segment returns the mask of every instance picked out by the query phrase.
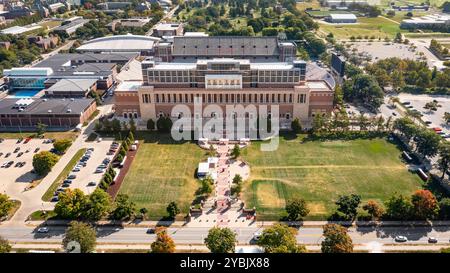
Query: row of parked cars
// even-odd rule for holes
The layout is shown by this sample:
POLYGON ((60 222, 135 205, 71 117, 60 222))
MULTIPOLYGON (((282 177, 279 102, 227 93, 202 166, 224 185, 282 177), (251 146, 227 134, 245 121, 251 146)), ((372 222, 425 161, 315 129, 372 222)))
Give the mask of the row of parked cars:
MULTIPOLYGON (((87 162, 90 158, 94 149, 95 148, 88 148, 80 160, 78 161, 76 166, 72 169, 72 173, 68 175, 61 185, 54 193, 54 195, 50 201, 55 202, 59 201, 59 194, 65 191, 72 184, 73 180, 77 178, 76 172, 79 172, 82 168, 87 166, 87 162)), ((90 182, 89 181, 88 186, 94 186, 97 184, 94 182, 90 182)))

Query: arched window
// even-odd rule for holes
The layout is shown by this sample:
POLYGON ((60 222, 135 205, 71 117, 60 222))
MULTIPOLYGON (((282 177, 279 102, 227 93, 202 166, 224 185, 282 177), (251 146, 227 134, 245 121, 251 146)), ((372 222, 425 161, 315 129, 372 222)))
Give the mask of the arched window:
POLYGON ((127 119, 128 117, 128 113, 124 112, 123 114, 123 118, 127 119))

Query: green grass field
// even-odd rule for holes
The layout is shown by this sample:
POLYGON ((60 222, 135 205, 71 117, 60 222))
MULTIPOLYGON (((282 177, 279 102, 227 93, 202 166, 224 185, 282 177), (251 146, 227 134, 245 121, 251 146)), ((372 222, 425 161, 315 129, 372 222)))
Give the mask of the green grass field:
POLYGON ((400 29, 398 24, 387 19, 382 17, 372 18, 358 17, 358 24, 348 25, 342 25, 320 24, 320 30, 327 34, 331 32, 335 38, 340 39, 347 39, 353 36, 373 36, 384 39, 386 37, 393 38, 397 32, 402 32, 400 29))
POLYGON ((195 198, 195 192, 199 188, 200 184, 195 177, 195 171, 199 162, 205 159, 205 152, 194 143, 190 142, 174 142, 170 135, 163 135, 156 133, 140 133, 135 138, 140 140, 141 145, 138 150, 137 155, 120 189, 120 193, 128 194, 133 202, 135 202, 138 208, 146 207, 149 211, 148 215, 154 219, 163 217, 167 215, 166 210, 167 205, 172 201, 176 201, 184 214, 187 213, 190 204, 195 198))
POLYGON ((352 193, 361 194, 363 201, 373 199, 382 202, 396 192, 409 195, 415 190, 421 188, 421 181, 415 174, 409 173, 400 158, 400 152, 395 145, 388 142, 384 139, 322 142, 316 141, 302 143, 300 138, 290 140, 280 139, 280 145, 277 151, 271 152, 260 152, 260 142, 255 142, 248 148, 243 150, 243 158, 250 163, 251 177, 244 186, 243 195, 247 207, 257 207, 259 219, 278 220, 283 214, 286 200, 293 197, 302 197, 308 202, 311 212, 307 219, 325 219, 335 210, 334 203, 339 195, 352 193))

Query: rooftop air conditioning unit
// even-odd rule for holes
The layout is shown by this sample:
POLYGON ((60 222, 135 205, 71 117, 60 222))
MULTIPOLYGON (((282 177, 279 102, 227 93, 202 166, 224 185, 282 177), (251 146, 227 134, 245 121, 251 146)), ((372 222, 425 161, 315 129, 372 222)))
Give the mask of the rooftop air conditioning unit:
POLYGON ((74 101, 75 99, 74 98, 70 98, 70 101, 74 101))
POLYGON ((73 111, 71 109, 66 109, 68 110, 65 112, 70 113, 73 111))
POLYGON ((48 110, 48 113, 52 113, 52 110, 48 110))

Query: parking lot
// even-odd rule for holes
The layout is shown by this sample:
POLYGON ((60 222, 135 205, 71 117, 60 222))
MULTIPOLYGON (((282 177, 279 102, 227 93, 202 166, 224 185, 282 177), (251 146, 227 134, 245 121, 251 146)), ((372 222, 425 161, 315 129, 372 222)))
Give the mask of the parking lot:
POLYGON ((450 112, 450 96, 441 96, 419 95, 403 94, 399 94, 399 98, 401 103, 410 103, 406 106, 411 110, 415 109, 420 112, 423 116, 421 118, 423 121, 429 123, 427 127, 432 128, 438 127, 443 129, 442 130, 446 135, 450 135, 450 125, 445 122, 443 118, 445 112, 450 112), (430 111, 424 108, 425 104, 434 100, 436 100, 440 106, 436 111, 430 111))
POLYGON ((388 58, 397 57, 403 59, 419 60, 420 54, 418 50, 413 48, 409 45, 399 44, 395 43, 377 42, 373 42, 359 42, 347 43, 351 45, 349 52, 351 52, 352 48, 356 49, 358 53, 365 54, 370 57, 372 62, 388 58))
POLYGON ((103 140, 100 142, 94 142, 86 143, 80 148, 85 148, 87 149, 86 153, 82 157, 82 158, 86 156, 86 160, 84 160, 84 166, 79 164, 83 164, 81 160, 79 160, 76 167, 71 170, 69 176, 74 174, 75 178, 64 178, 64 180, 70 180, 70 183, 62 183, 67 185, 59 188, 68 188, 73 189, 77 188, 81 190, 86 194, 92 193, 98 185, 103 175, 107 168, 108 164, 105 164, 102 172, 96 172, 97 168, 104 163, 104 160, 107 159, 112 160, 113 155, 107 155, 108 152, 113 141, 111 140, 103 140))
POLYGON ((32 159, 36 149, 40 149, 37 152, 50 150, 54 145, 51 143, 44 143, 47 139, 31 139, 27 144, 23 139, 19 144, 17 139, 5 139, 0 145, 0 165, 2 166, 0 169, 0 192, 5 192, 11 194, 17 194, 24 191, 37 176, 31 172, 33 168, 32 165, 32 159), (9 167, 3 166, 8 162, 13 162, 9 167), (15 165, 20 162, 25 164, 21 167, 15 165), (16 152, 13 152, 18 148, 20 149, 16 152), (5 156, 11 154, 7 157, 5 156))

